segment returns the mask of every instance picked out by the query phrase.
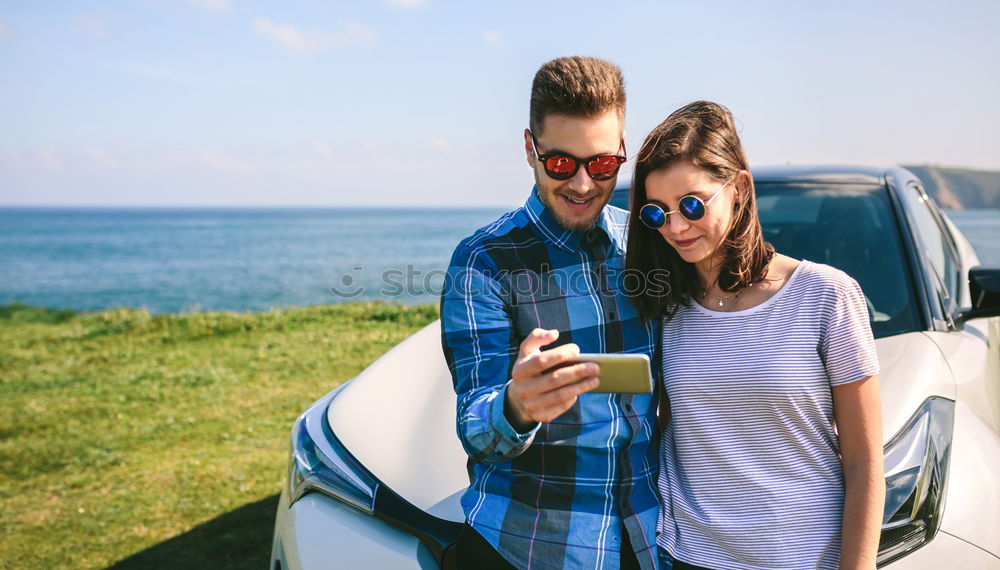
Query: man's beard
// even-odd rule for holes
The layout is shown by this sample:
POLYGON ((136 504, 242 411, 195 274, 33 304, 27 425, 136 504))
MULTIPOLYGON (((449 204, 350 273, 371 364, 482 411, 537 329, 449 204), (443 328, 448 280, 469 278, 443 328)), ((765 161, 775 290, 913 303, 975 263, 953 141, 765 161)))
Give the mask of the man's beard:
MULTIPOLYGON (((545 205, 555 218, 559 226, 570 231, 583 231, 588 230, 595 226, 602 213, 604 208, 610 200, 612 192, 610 192, 593 217, 589 219, 580 220, 576 219, 567 219, 562 216, 556 206, 550 202, 550 196, 555 200, 562 200, 561 196, 551 191, 544 191, 543 187, 540 183, 537 171, 535 172, 536 187, 539 189, 538 194, 541 201, 545 205)), ((593 198, 598 199, 599 194, 593 198)))

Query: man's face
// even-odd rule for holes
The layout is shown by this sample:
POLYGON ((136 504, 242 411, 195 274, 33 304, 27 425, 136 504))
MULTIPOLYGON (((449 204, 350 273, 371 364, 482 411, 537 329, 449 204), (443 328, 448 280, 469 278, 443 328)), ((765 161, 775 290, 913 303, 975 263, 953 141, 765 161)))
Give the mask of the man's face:
MULTIPOLYGON (((603 208, 609 202, 618 177, 603 181, 594 181, 582 165, 571 179, 556 180, 548 176, 534 152, 530 132, 525 131, 525 147, 528 163, 533 169, 540 199, 554 215, 561 227, 572 230, 585 230, 594 226, 603 208)), ((621 151, 623 121, 616 110, 610 110, 594 117, 578 117, 559 114, 549 114, 543 120, 541 133, 535 133, 539 153, 563 152, 579 158, 586 158, 601 154, 619 154, 621 151)))

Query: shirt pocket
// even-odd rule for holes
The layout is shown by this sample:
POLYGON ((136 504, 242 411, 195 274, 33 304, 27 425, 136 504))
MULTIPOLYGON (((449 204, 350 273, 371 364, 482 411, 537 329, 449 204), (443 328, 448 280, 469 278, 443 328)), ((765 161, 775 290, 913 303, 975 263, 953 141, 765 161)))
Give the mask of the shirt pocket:
POLYGON ((570 342, 569 335, 572 329, 568 308, 568 296, 551 272, 541 273, 530 271, 521 271, 512 275, 510 280, 512 320, 519 342, 525 338, 534 328, 555 329, 562 333, 554 345, 559 345, 570 342))

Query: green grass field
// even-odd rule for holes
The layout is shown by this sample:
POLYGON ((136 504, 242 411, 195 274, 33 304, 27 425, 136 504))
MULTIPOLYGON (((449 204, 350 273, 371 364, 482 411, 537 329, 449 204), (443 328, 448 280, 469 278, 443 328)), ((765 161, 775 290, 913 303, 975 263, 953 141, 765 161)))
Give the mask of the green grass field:
POLYGON ((0 563, 2 568, 267 568, 276 501, 285 477, 290 423, 309 403, 355 374, 402 339, 437 318, 437 307, 358 303, 243 314, 214 312, 151 316, 146 310, 122 309, 82 314, 16 305, 0 307, 0 563))

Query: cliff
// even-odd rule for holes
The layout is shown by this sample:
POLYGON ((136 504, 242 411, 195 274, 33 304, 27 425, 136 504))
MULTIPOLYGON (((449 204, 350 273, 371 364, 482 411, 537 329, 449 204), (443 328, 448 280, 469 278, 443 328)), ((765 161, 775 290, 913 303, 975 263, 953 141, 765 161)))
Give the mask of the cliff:
POLYGON ((942 208, 958 210, 984 208, 1000 209, 1000 172, 944 167, 933 165, 902 165, 921 179, 928 191, 942 208))

